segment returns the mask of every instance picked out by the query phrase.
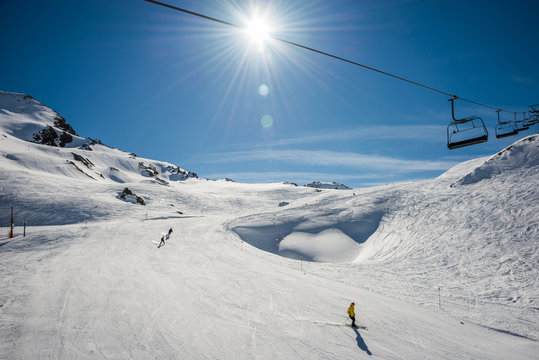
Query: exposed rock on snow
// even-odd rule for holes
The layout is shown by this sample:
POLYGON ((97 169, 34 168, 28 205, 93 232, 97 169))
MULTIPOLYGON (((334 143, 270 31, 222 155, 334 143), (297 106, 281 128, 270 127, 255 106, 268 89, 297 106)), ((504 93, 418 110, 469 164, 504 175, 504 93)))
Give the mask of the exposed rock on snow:
POLYGON ((73 137, 65 131, 61 132, 59 136, 57 132, 52 126, 49 126, 37 132, 32 135, 33 141, 44 145, 64 147, 73 141, 73 137))
POLYGON ((67 163, 71 165, 78 171, 88 177, 94 180, 96 180, 95 178, 88 174, 78 166, 77 165, 77 164, 70 160, 66 160, 67 163))
POLYGON ((137 203, 141 205, 146 205, 145 201, 140 197, 133 193, 130 189, 126 188, 124 188, 124 189, 120 194, 119 192, 118 198, 132 203, 137 203))
POLYGON ((78 136, 78 135, 72 127, 72 126, 68 124, 66 120, 61 116, 58 114, 54 119, 54 126, 72 135, 78 136))
POLYGON ((307 187, 317 188, 322 189, 330 189, 347 190, 352 189, 342 184, 335 182, 325 182, 315 181, 305 185, 307 187))
POLYGON ((198 178, 197 174, 193 172, 189 171, 187 171, 176 166, 169 166, 165 169, 170 173, 169 177, 171 181, 178 181, 185 180, 193 178, 195 179, 198 178))
POLYGON ((139 168, 142 172, 141 171, 142 175, 150 177, 154 177, 158 176, 158 172, 154 165, 146 165, 142 162, 139 162, 139 168))
POLYGON ((74 160, 81 162, 89 169, 93 169, 92 168, 94 165, 89 159, 85 158, 82 156, 75 153, 72 153, 74 160))

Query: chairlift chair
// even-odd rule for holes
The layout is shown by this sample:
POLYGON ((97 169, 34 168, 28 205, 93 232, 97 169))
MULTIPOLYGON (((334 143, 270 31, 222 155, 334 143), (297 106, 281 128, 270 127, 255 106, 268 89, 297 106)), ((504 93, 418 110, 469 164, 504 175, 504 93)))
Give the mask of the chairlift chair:
POLYGON ((498 123, 495 128, 496 138, 504 138, 510 136, 512 136, 518 134, 518 132, 515 128, 515 126, 514 122, 506 122, 500 120, 500 111, 502 110, 497 110, 498 118, 498 123))
POLYGON ((486 142, 488 139, 488 132, 482 119, 476 116, 460 119, 455 119, 454 112, 454 101, 458 97, 454 97, 448 100, 451 104, 453 121, 447 126, 447 145, 450 150, 454 149, 486 142))
POLYGON ((537 117, 534 116, 534 112, 530 112, 529 115, 531 116, 527 117, 525 111, 523 114, 523 120, 524 126, 530 127, 537 123, 539 120, 539 112, 537 113, 538 115, 537 117))
POLYGON ((515 122, 514 120, 515 128, 517 131, 518 132, 522 131, 530 129, 529 128, 529 126, 525 120, 517 120, 516 117, 516 112, 513 112, 514 116, 515 122))
POLYGON ((530 117, 528 121, 529 125, 534 125, 539 123, 539 104, 535 104, 537 105, 532 105, 530 106, 530 110, 528 113, 530 117))

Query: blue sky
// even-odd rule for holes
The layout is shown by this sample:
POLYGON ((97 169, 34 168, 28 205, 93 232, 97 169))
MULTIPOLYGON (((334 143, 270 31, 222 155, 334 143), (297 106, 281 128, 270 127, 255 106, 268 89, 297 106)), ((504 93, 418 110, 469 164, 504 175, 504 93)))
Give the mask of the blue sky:
MULTIPOLYGON (((494 153, 522 137, 538 131, 537 126, 508 139, 495 139, 496 112, 461 101, 455 107, 456 117, 481 116, 490 133, 489 142, 455 150, 446 149, 446 128, 452 118, 447 97, 337 60, 271 40, 259 44, 239 30, 137 0, 20 1, 2 0, 0 4, 0 90, 28 93, 63 115, 79 134, 148 158, 171 162, 207 178, 227 177, 244 182, 291 181, 301 185, 314 180, 340 182, 349 186, 360 187, 435 177, 460 161, 494 153)), ((539 103, 539 30, 535 18, 539 10, 538 1, 409 1, 399 0, 265 1, 169 0, 170 4, 243 26, 255 14, 266 19, 273 35, 386 71, 467 99, 513 111, 527 111, 529 105, 539 103)), ((513 114, 503 113, 503 120, 513 119, 513 114)))

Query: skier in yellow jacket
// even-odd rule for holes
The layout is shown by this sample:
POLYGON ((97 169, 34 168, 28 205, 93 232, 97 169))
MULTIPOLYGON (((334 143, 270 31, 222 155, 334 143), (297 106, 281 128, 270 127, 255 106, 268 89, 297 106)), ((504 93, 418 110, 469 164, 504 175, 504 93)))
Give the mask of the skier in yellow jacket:
POLYGON ((352 302, 349 307, 347 311, 349 316, 352 320, 352 324, 351 325, 352 327, 356 327, 355 322, 355 312, 354 310, 355 304, 356 303, 352 302))

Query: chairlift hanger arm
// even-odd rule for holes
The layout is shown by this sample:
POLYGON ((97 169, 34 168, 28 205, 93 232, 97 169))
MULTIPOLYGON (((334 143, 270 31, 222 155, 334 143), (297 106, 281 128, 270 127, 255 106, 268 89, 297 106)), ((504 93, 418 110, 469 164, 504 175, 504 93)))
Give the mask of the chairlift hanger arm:
POLYGON ((496 111, 498 120, 498 125, 505 125, 509 123, 506 121, 501 121, 500 116, 500 112, 503 110, 499 109, 496 111))
MULTIPOLYGON (((459 97, 453 95, 450 99, 446 100, 451 102, 452 116, 453 121, 456 123, 461 123, 466 122, 477 119, 481 119, 479 117, 475 116, 473 116, 465 118, 460 119, 456 119, 454 113, 454 101, 460 99, 459 97)), ((499 111, 503 111, 504 110, 498 109, 499 111)))

